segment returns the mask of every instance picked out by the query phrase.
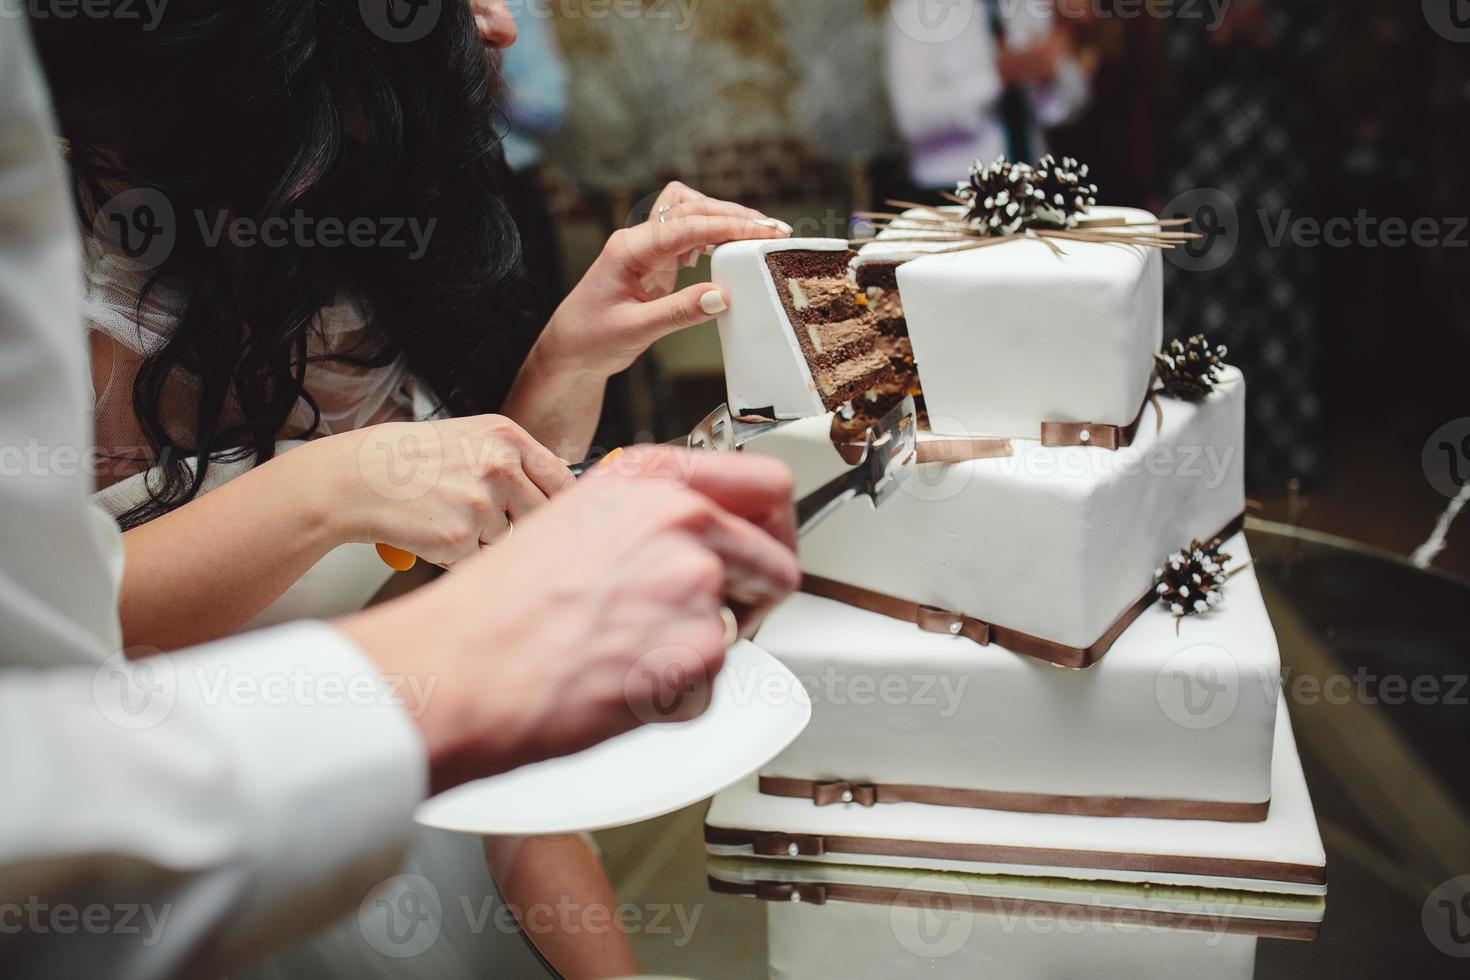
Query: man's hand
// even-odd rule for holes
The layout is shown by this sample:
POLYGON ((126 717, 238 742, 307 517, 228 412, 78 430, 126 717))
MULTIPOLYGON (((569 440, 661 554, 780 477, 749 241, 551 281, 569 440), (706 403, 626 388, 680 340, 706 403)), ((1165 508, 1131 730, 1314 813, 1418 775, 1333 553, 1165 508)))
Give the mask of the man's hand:
POLYGON ((682 712, 697 713, 708 703, 707 688, 723 664, 726 630, 721 607, 731 606, 746 631, 798 586, 800 574, 794 555, 793 478, 781 463, 761 458, 646 448, 630 451, 518 524, 512 537, 422 592, 345 620, 341 628, 390 676, 420 676, 426 683, 404 687, 427 692, 422 703, 408 703, 428 744, 434 791, 545 759, 570 754, 636 727, 641 719, 670 716, 661 678, 680 678, 682 712))

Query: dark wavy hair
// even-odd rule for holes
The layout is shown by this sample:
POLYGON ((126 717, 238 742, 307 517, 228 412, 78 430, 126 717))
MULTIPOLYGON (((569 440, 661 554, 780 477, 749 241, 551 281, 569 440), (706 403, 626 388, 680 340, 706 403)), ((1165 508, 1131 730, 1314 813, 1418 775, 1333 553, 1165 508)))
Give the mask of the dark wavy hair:
POLYGON ((503 195, 498 74, 464 0, 445 0, 433 30, 409 44, 365 23, 360 0, 170 0, 157 24, 114 16, 36 19, 34 27, 73 168, 81 220, 91 228, 99 205, 123 189, 148 189, 165 195, 176 213, 177 241, 149 278, 148 291, 165 282, 184 289, 188 306, 166 343, 145 358, 132 391, 133 407, 163 478, 150 481, 149 499, 121 519, 130 528, 194 499, 212 461, 248 458, 264 463, 304 390, 310 332, 321 329, 318 313, 341 292, 356 296, 373 317, 372 342, 332 358, 367 367, 384 365, 400 354, 450 411, 462 415, 497 411, 547 312, 522 271, 519 237, 503 195), (225 250, 204 233, 226 215, 260 222, 277 218, 436 222, 423 255, 402 247, 314 247, 308 241, 225 250), (198 391, 197 416, 186 434, 162 416, 161 401, 171 377, 192 375, 198 391))

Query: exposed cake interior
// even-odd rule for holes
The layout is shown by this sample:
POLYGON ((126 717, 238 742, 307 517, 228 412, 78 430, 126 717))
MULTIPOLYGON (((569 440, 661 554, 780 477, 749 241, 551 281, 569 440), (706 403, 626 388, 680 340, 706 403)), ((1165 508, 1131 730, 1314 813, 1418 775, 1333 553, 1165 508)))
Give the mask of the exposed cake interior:
POLYGON ((899 262, 875 261, 855 264, 854 274, 858 288, 862 291, 875 322, 877 349, 888 357, 894 379, 891 388, 878 391, 878 397, 871 401, 870 409, 880 416, 901 398, 911 394, 922 401, 922 391, 898 286, 896 272, 899 262))
POLYGON ((850 277, 849 264, 856 255, 847 251, 795 250, 772 252, 766 260, 780 298, 824 406, 830 411, 838 411, 852 401, 865 399, 870 391, 891 386, 895 383, 890 358, 879 346, 877 319, 865 294, 850 277))

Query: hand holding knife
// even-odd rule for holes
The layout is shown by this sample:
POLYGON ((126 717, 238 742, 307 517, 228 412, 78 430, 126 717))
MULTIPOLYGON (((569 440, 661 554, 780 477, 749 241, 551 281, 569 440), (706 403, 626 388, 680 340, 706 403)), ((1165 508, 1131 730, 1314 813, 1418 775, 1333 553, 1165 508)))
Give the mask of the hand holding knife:
MULTIPOLYGON (((875 508, 888 500, 901 484, 906 471, 919 463, 916 408, 912 397, 906 398, 868 431, 858 464, 796 503, 798 536, 803 536, 852 499, 867 497, 875 508)), ((755 421, 734 417, 726 403, 710 414, 684 439, 672 444, 716 452, 740 451, 752 439, 781 427, 786 423, 768 420, 755 421)), ((418 560, 411 553, 380 543, 376 551, 388 567, 401 572, 412 569, 418 560)), ((623 452, 620 448, 607 455, 569 467, 577 479, 623 452)))

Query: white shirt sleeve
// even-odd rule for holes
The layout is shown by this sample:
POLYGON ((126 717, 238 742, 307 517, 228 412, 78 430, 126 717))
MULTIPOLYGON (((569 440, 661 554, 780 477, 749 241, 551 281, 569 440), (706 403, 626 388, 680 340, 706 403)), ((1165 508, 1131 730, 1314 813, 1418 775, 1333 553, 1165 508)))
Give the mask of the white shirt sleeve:
POLYGON ((414 807, 425 792, 424 749, 394 690, 342 635, 324 624, 303 624, 231 639, 213 646, 131 663, 116 657, 96 667, 0 672, 0 780, 9 798, 0 817, 0 960, 32 964, 39 975, 55 975, 78 954, 120 976, 218 975, 334 921, 398 867, 414 807), (109 911, 96 931, 64 933, 55 918, 99 905, 109 911), (135 908, 130 931, 115 927, 122 907, 135 908))
POLYGON ((356 906, 374 883, 392 873, 406 841, 412 810, 426 791, 426 753, 414 725, 374 667, 336 630, 318 623, 256 633, 185 653, 128 664, 117 654, 116 526, 99 520, 89 501, 90 397, 82 325, 80 248, 25 18, 0 17, 0 751, 0 971, 6 974, 143 977, 218 974, 287 944, 356 906))

